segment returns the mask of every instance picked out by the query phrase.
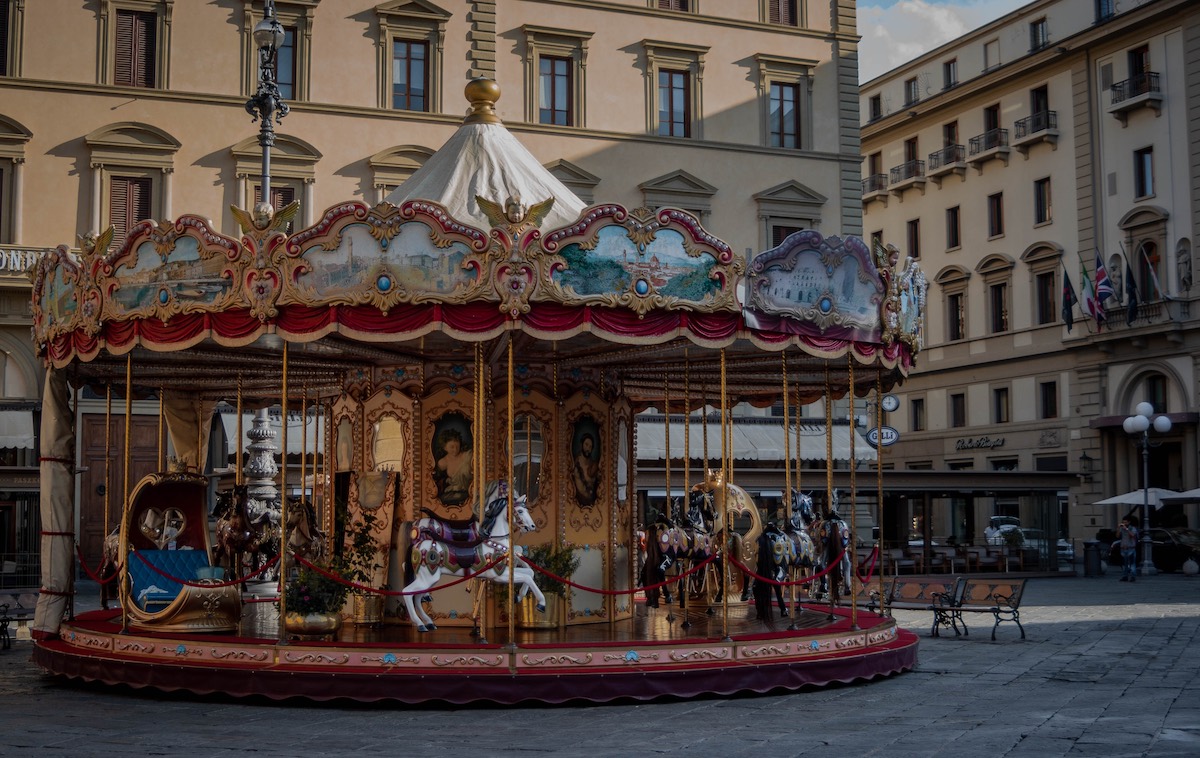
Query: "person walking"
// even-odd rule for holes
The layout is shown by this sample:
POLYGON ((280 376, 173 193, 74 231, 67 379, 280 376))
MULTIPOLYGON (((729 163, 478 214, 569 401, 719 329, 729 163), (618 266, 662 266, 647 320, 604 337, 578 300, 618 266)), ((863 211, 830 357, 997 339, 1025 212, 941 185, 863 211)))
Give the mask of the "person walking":
POLYGON ((1120 581, 1136 582, 1136 572, 1138 529, 1136 525, 1131 522, 1131 517, 1125 517, 1118 528, 1119 544, 1123 567, 1122 575, 1120 581))

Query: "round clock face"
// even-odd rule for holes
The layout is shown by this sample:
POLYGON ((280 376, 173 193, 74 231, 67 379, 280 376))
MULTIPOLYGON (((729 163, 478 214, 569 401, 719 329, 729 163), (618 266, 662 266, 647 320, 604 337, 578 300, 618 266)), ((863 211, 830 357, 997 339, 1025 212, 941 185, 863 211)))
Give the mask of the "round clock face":
POLYGON ((882 397, 881 406, 885 412, 893 412, 897 410, 899 406, 899 401, 897 397, 891 393, 882 397))

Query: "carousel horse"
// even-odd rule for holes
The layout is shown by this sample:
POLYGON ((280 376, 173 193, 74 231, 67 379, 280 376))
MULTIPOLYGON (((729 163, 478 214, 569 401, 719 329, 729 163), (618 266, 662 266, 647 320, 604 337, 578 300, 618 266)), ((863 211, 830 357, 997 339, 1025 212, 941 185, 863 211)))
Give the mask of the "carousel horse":
POLYGON ((218 492, 214 511, 217 516, 215 556, 218 564, 227 568, 231 579, 242 579, 244 575, 244 562, 249 556, 257 568, 259 554, 270 547, 272 526, 267 515, 252 522, 247 512, 248 488, 243 484, 234 486, 231 490, 218 492))
MULTIPOLYGON (((689 506, 684 514, 678 504, 671 510, 675 515, 674 521, 660 514, 654 523, 649 525, 646 543, 646 558, 642 572, 642 585, 649 586, 663 582, 668 570, 678 562, 697 562, 705 560, 715 552, 715 546, 710 524, 705 523, 706 514, 713 515, 710 495, 702 492, 692 492, 689 498, 689 506)), ((659 589, 647 590, 647 607, 659 607, 659 589)), ((671 602, 669 592, 666 601, 671 602)))
MULTIPOLYGON (((795 547, 790 536, 779 530, 773 522, 769 522, 759 539, 756 570, 757 575, 779 582, 785 581, 796 558, 795 547)), ((754 597, 757 619, 770 620, 770 598, 773 588, 782 618, 789 615, 781 584, 771 584, 756 578, 754 584, 754 597)), ((811 558, 811 544, 809 550, 811 558)))
POLYGON ((847 547, 850 543, 850 533, 848 525, 838 514, 838 490, 833 490, 829 509, 824 517, 817 515, 811 495, 792 490, 792 517, 789 527, 794 530, 806 530, 814 551, 813 569, 821 573, 841 556, 841 561, 830 573, 822 576, 818 587, 812 589, 814 596, 824 596, 830 587, 829 577, 837 573, 838 585, 845 594, 850 594, 851 563, 847 547))
POLYGON ((327 541, 325 532, 319 528, 314 503, 291 496, 288 503, 287 526, 287 550, 285 571, 290 569, 295 561, 294 555, 315 563, 321 563, 325 556, 327 541))
MULTIPOLYGON (((411 531, 412 542, 405 574, 413 577, 404 589, 404 601, 409 617, 420 633, 437 629, 432 619, 413 598, 424 593, 435 585, 443 575, 464 576, 469 572, 480 578, 503 584, 509 583, 509 571, 505 559, 485 571, 480 569, 509 552, 512 546, 509 530, 507 482, 499 481, 489 487, 482 521, 477 530, 478 538, 449 541, 440 539, 438 535, 453 534, 464 525, 460 522, 450 522, 434 517, 415 522, 411 531)), ((545 613, 545 597, 535 583, 533 570, 519 558, 513 572, 513 583, 521 588, 511 596, 518 603, 531 591, 537 601, 537 611, 545 613)), ((521 532, 535 531, 536 525, 526 506, 525 495, 514 497, 513 522, 521 532)))
POLYGON ((102 559, 97 572, 101 590, 101 604, 103 610, 109 610, 109 601, 118 598, 117 581, 111 579, 120 571, 120 531, 119 527, 109 534, 103 542, 102 559))
MULTIPOLYGON (((712 531, 716 544, 722 545, 745 566, 756 566, 759 538, 764 530, 759 510, 747 491, 739 486, 724 482, 722 471, 710 469, 705 472, 705 480, 692 487, 693 492, 707 493, 712 499, 708 507, 713 515, 712 531), (740 515, 750 520, 750 528, 744 533, 740 533, 731 527, 726 529, 725 516, 735 517, 740 515)), ((724 591, 726 582, 721 574, 722 568, 718 566, 715 570, 720 578, 716 598, 720 598, 724 591)), ((749 599, 749 576, 743 574, 742 598, 749 599)))

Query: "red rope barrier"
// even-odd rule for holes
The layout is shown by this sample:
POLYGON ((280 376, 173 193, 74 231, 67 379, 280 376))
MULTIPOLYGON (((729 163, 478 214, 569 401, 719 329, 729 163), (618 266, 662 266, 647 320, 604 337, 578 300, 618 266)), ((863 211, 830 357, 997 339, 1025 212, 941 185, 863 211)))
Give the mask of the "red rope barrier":
POLYGON ((299 555, 293 554, 297 561, 306 567, 330 579, 354 589, 385 596, 422 595, 449 588, 480 576, 507 559, 507 554, 500 555, 476 573, 467 574, 452 582, 423 590, 410 592, 386 590, 372 587, 348 580, 311 563, 299 555))
POLYGON ((572 582, 568 579, 558 576, 544 569, 526 558, 526 563, 535 571, 551 579, 581 590, 603 595, 630 595, 646 591, 658 589, 669 584, 674 584, 692 575, 717 559, 719 555, 715 554, 710 556, 689 570, 676 576, 657 583, 627 590, 609 590, 598 588, 594 588, 572 582))
POLYGON ((43 530, 39 532, 40 536, 62 536, 75 537, 75 532, 55 531, 51 531, 43 530))
POLYGON ((878 545, 873 548, 871 556, 871 562, 868 568, 866 578, 859 574, 856 567, 855 573, 860 582, 865 586, 869 584, 873 576, 874 572, 880 553, 878 545))
POLYGON ((121 565, 117 565, 115 573, 106 579, 101 579, 88 565, 78 544, 76 544, 75 548, 80 565, 86 575, 92 580, 101 585, 105 585, 114 581, 119 577, 121 569, 121 565))
POLYGON ((226 587, 238 585, 264 572, 278 562, 279 556, 277 555, 257 570, 241 578, 225 582, 196 582, 180 579, 165 572, 147 560, 136 550, 129 551, 153 571, 163 577, 183 585, 193 587, 226 587))
POLYGON ((834 566, 838 565, 846 554, 848 547, 844 547, 842 552, 834 562, 821 571, 808 577, 794 581, 779 581, 758 575, 757 573, 745 566, 739 561, 731 556, 730 561, 740 570, 757 580, 763 581, 769 584, 780 586, 793 586, 807 584, 826 575, 832 571, 834 566))

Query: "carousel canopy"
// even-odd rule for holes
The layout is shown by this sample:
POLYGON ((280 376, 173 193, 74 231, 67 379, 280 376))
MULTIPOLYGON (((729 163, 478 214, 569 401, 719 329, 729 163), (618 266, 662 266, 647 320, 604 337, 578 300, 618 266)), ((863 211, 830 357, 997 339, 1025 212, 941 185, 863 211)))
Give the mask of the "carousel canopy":
MULTIPOLYGON (((740 418, 733 428, 733 456, 735 460, 772 462, 785 460, 784 428, 780 420, 775 421, 740 418)), ((790 426, 787 432, 791 456, 805 461, 826 461, 826 428, 824 423, 802 423, 800 427, 800 450, 796 450, 796 426, 790 426)), ((637 423, 637 448, 639 460, 665 460, 667 451, 667 430, 661 418, 641 420, 637 423)), ((854 458, 859 461, 876 461, 876 451, 870 447, 863 436, 846 424, 834 424, 831 432, 834 461, 848 461, 851 457, 851 434, 855 435, 854 458)), ((703 458, 704 444, 704 422, 694 419, 688 424, 689 454, 692 458, 703 458)), ((682 459, 684 452, 684 424, 682 420, 670 422, 670 451, 672 459, 682 459)), ((709 422, 708 439, 711 455, 720 449, 720 428, 719 419, 709 422)))

